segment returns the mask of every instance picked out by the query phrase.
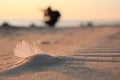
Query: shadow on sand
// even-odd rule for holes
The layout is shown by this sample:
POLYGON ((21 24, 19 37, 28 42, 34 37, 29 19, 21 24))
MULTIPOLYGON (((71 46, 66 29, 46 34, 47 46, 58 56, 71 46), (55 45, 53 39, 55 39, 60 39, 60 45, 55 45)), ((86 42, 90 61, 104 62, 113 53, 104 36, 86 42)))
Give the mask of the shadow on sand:
POLYGON ((38 54, 40 55, 36 55, 31 57, 26 60, 26 62, 21 63, 23 64, 17 65, 19 64, 15 65, 17 67, 14 67, 5 71, 1 72, 0 71, 0 76, 1 78, 4 77, 18 76, 23 75, 27 73, 33 73, 45 71, 57 71, 65 74, 70 75, 74 77, 79 77, 77 78, 81 77, 86 80, 89 76, 89 80, 92 80, 94 76, 95 77, 98 76, 96 77, 101 78, 101 80, 104 78, 106 80, 106 78, 108 78, 107 80, 112 77, 113 79, 114 77, 115 76, 110 76, 109 74, 102 72, 98 70, 93 69, 86 66, 85 64, 86 60, 88 62, 92 62, 90 61, 95 62, 120 62, 120 61, 104 60, 98 60, 84 59, 80 58, 68 57, 62 56, 58 57, 54 57, 46 54, 38 54), (102 78, 100 77, 105 76, 102 78), (84 76, 85 75, 87 76, 84 76))

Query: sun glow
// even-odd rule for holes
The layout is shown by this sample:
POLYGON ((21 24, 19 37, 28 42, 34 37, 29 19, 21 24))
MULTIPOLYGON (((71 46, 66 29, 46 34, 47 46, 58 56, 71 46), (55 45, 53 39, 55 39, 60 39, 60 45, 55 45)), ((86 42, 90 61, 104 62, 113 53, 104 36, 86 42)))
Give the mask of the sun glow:
POLYGON ((66 0, 0 0, 0 18, 13 19, 42 19, 43 17, 43 13, 38 9, 44 9, 48 6, 50 6, 54 9, 55 9, 59 10, 62 14, 62 19, 68 19, 81 20, 85 20, 106 19, 112 19, 110 20, 120 19, 120 4, 119 6, 120 0, 68 0, 70 1, 66 0))

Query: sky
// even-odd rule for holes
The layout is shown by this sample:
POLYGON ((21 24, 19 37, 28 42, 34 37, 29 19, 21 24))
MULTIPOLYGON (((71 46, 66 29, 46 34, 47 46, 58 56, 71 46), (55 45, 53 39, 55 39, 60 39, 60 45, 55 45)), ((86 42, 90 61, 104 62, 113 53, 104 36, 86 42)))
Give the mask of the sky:
POLYGON ((47 6, 51 6, 54 10, 58 10, 60 11, 62 15, 61 19, 64 20, 120 20, 120 0, 0 0, 0 19, 34 19, 36 20, 43 19, 43 12, 39 10, 41 9, 45 9, 47 6))

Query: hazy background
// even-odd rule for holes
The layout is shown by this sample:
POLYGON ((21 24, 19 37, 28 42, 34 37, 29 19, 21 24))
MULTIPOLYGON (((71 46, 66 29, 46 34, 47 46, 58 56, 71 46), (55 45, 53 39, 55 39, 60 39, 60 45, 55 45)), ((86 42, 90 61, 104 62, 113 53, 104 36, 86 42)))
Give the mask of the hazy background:
POLYGON ((84 21, 109 21, 118 22, 120 19, 120 0, 0 0, 0 20, 30 20, 34 20, 35 23, 35 20, 42 20, 43 18, 43 12, 39 10, 41 9, 39 8, 44 9, 48 6, 50 6, 54 9, 56 9, 60 11, 62 15, 61 20, 84 21))

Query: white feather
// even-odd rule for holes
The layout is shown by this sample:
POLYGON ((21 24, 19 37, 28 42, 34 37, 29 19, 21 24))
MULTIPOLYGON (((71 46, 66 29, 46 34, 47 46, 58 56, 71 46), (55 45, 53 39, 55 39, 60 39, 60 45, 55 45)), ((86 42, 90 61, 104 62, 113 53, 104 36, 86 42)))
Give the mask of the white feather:
POLYGON ((24 58, 32 56, 38 54, 42 54, 43 52, 39 49, 38 45, 37 47, 35 43, 31 44, 30 44, 27 42, 23 40, 24 41, 22 41, 17 44, 15 49, 14 50, 14 54, 15 56, 24 58))

